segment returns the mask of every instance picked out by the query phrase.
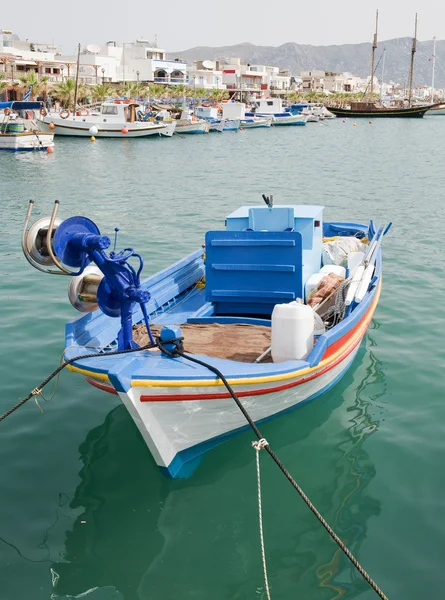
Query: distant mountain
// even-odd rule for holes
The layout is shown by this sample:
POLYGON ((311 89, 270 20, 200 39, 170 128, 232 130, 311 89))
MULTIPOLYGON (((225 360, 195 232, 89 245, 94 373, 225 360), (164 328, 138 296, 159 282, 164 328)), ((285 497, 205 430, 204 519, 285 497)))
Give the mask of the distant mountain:
MULTIPOLYGON (((190 62, 197 60, 223 60, 230 57, 240 57, 244 63, 274 65, 284 69, 289 69, 292 75, 299 75, 301 71, 318 69, 336 72, 348 72, 364 77, 370 75, 371 61, 371 43, 322 46, 303 45, 290 42, 277 47, 269 46, 258 46, 248 43, 219 47, 197 47, 169 54, 169 58, 179 57, 190 62)), ((376 64, 386 47, 385 70, 385 81, 392 81, 404 85, 408 79, 412 38, 405 37, 380 42, 376 54, 376 64)), ((415 60, 415 83, 428 85, 431 81, 433 41, 418 42, 415 60)), ((436 89, 445 87, 445 39, 436 42, 436 89)), ((380 64, 375 76, 380 79, 382 62, 380 64)))

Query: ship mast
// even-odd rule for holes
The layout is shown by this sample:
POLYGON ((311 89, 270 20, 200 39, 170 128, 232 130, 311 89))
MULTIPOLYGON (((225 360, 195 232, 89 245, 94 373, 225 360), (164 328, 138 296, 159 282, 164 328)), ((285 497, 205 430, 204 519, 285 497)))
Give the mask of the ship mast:
POLYGON ((431 94, 431 103, 434 103, 434 95, 435 75, 435 71, 436 51, 436 37, 434 37, 433 40, 433 46, 432 67, 432 73, 431 94))
POLYGON ((409 107, 411 107, 412 97, 413 77, 414 61, 414 57, 416 52, 417 34, 417 14, 416 12, 415 21, 415 29, 414 36, 412 40, 411 61, 410 67, 409 84, 409 97, 408 99, 409 103, 409 107))
POLYGON ((373 96, 374 80, 374 74, 375 56, 375 52, 377 48, 377 44, 378 24, 378 10, 376 10, 376 24, 374 36, 373 40, 372 53, 371 74, 370 91, 371 101, 373 96))

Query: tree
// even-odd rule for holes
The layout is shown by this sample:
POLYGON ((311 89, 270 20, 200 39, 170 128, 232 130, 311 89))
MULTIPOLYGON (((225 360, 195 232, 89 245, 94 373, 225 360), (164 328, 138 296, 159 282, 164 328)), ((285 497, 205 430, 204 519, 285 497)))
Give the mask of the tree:
POLYGON ((34 99, 39 95, 43 94, 44 99, 46 99, 49 77, 47 76, 43 76, 39 78, 37 73, 33 70, 31 70, 26 72, 26 74, 19 77, 16 85, 23 94, 25 95, 30 86, 32 86, 30 97, 30 99, 34 99))
POLYGON ((6 90, 9 86, 9 83, 5 80, 5 76, 4 74, 0 74, 0 96, 4 94, 6 90))
POLYGON ((98 84, 100 85, 95 85, 87 90, 91 93, 93 100, 97 100, 101 102, 104 102, 106 98, 110 98, 114 95, 114 91, 109 85, 103 84, 98 84))
MULTIPOLYGON (((54 86, 53 90, 54 94, 63 104, 65 108, 73 107, 74 103, 74 97, 75 93, 76 83, 75 79, 69 78, 63 82, 59 82, 54 86)), ((83 84, 79 84, 78 89, 77 99, 78 101, 84 98, 87 92, 86 88, 83 84)))

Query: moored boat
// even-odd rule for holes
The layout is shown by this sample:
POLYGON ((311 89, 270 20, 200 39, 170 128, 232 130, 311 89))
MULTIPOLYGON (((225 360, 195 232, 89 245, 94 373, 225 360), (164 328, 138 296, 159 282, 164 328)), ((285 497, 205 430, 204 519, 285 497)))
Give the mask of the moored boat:
POLYGON ((423 106, 399 107, 391 107, 379 106, 372 102, 359 102, 355 103, 351 103, 350 108, 336 107, 329 106, 329 111, 336 115, 338 117, 361 118, 423 118, 426 113, 431 109, 431 105, 423 106))
POLYGON ((227 217, 227 229, 206 232, 205 251, 201 248, 141 283, 142 258, 131 249, 106 254, 110 241, 91 220, 79 216, 57 221, 57 203, 51 218, 41 219, 28 230, 31 206, 25 222, 22 246, 28 261, 40 270, 63 269, 72 275, 69 294, 72 304, 86 315, 67 324, 65 359, 73 361, 68 368, 85 376, 94 387, 119 395, 134 420, 160 469, 172 477, 187 476, 195 469, 203 453, 244 429, 245 420, 222 381, 206 365, 220 370, 256 423, 285 413, 331 389, 351 365, 376 309, 381 289, 382 258, 380 244, 387 229, 350 222, 323 222, 322 206, 275 206, 267 199, 268 207, 242 207, 227 217), (364 250, 346 280, 338 275, 342 265, 322 265, 323 256, 331 256, 323 243, 323 237, 364 250), (319 276, 319 286, 309 293, 308 283, 319 276), (139 260, 139 269, 127 264, 130 258, 139 260), (325 287, 326 277, 338 287, 325 287), (306 304, 295 302, 306 297, 306 304), (315 320, 322 320, 316 331, 315 320), (91 260, 96 266, 86 266, 91 260))
POLYGON ((67 108, 59 113, 44 113, 41 117, 40 123, 43 130, 52 133, 65 136, 130 138, 137 137, 145 137, 150 135, 171 137, 175 130, 176 122, 166 123, 158 122, 140 117, 137 110, 140 104, 130 101, 121 101, 117 100, 113 102, 104 102, 98 111, 89 112, 87 108, 79 109, 73 115, 67 108))
POLYGON ((272 126, 285 126, 289 125, 296 126, 302 126, 306 125, 308 118, 306 115, 298 114, 293 114, 283 108, 282 100, 279 98, 273 98, 269 99, 261 99, 254 102, 252 106, 252 112, 246 113, 246 117, 250 117, 254 116, 261 117, 267 117, 272 118, 272 126))
POLYGON ((246 117, 240 121, 240 128, 244 129, 249 128, 267 128, 271 126, 273 119, 272 117, 257 117, 246 117))
POLYGON ((3 114, 0 113, 0 150, 16 152, 21 151, 47 150, 54 147, 53 139, 54 135, 51 133, 40 131, 36 121, 32 119, 23 119, 18 116, 18 113, 24 112, 33 114, 33 111, 43 109, 43 102, 16 101, 0 102, 0 110, 3 109, 3 114))

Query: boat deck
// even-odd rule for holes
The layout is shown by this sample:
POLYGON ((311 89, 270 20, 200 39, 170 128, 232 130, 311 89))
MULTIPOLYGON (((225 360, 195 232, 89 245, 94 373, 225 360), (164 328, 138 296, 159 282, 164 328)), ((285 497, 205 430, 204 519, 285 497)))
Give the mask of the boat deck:
MULTIPOLYGON (((184 348, 187 353, 218 358, 246 363, 253 363, 265 351, 271 346, 271 328, 266 326, 243 324, 229 324, 207 323, 205 324, 187 324, 181 325, 182 332, 184 339, 184 348)), ((141 346, 149 343, 146 327, 142 324, 133 326, 133 340, 141 346)), ((162 326, 155 325, 151 327, 153 335, 158 336, 162 326)), ((260 362, 272 362, 270 353, 260 362)))

